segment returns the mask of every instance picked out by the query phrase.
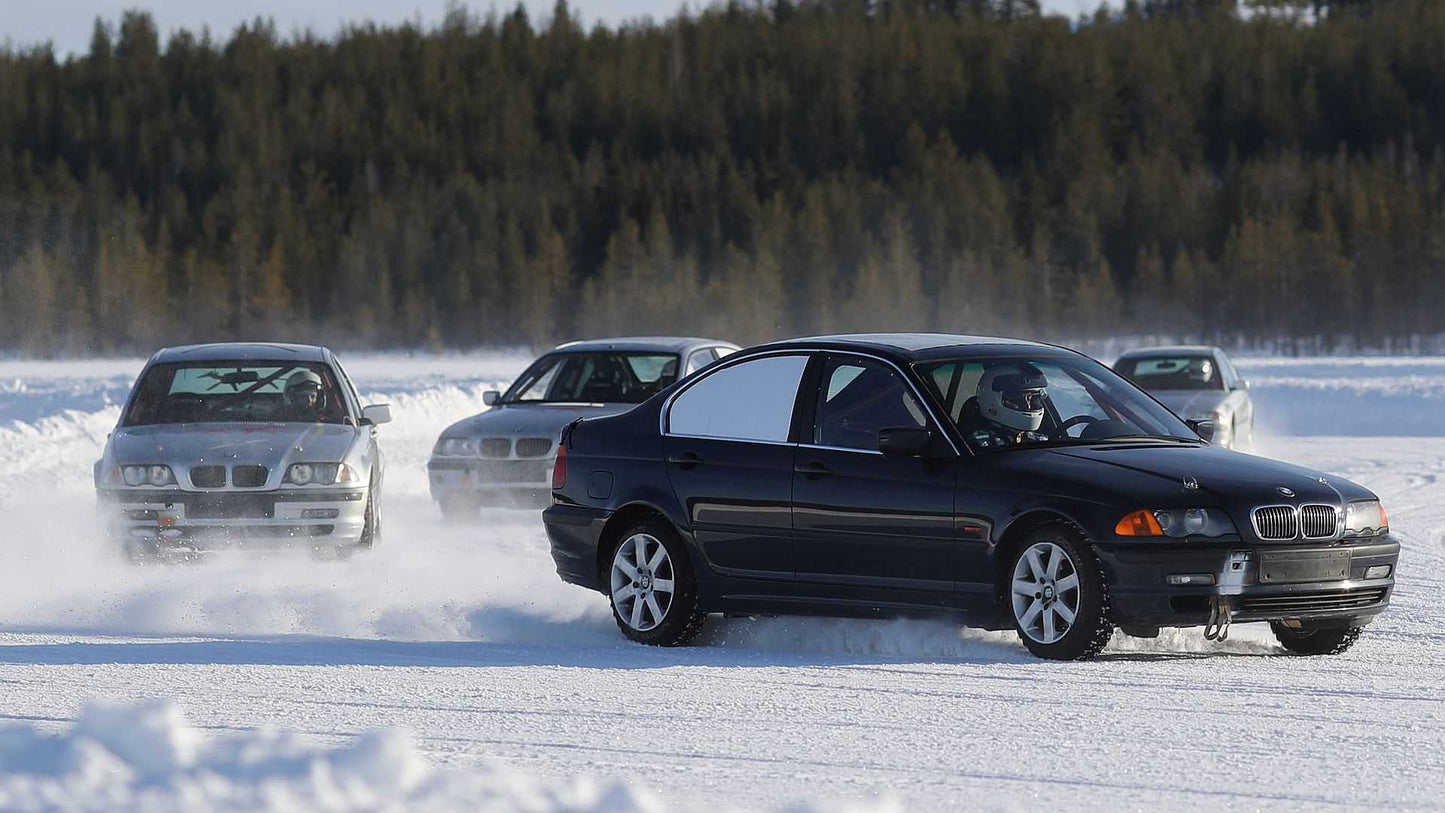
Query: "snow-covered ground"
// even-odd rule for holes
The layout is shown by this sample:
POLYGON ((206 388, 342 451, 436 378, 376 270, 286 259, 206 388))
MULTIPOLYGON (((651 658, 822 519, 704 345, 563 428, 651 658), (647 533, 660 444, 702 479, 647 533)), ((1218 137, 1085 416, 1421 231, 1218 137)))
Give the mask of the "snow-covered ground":
POLYGON ((661 651, 627 644, 616 631, 602 598, 557 581, 535 512, 496 512, 473 528, 443 526, 426 496, 423 462, 440 428, 481 408, 481 391, 516 375, 525 356, 351 358, 348 369, 369 400, 393 403, 397 421, 382 430, 389 457, 386 540, 375 553, 340 565, 284 555, 228 559, 197 567, 133 568, 97 542, 89 471, 140 361, 0 364, 0 808, 401 808, 526 810, 773 809, 799 802, 911 808, 1445 807, 1445 641, 1437 601, 1445 582, 1445 360, 1249 360, 1242 364, 1261 410, 1259 451, 1350 477, 1381 492, 1404 548, 1394 606, 1344 657, 1286 657, 1264 630, 1240 625, 1225 645, 1209 644, 1196 629, 1148 641, 1118 637, 1102 659, 1077 665, 1035 661, 1009 635, 959 630, 944 623, 785 619, 717 621, 697 648, 661 651))

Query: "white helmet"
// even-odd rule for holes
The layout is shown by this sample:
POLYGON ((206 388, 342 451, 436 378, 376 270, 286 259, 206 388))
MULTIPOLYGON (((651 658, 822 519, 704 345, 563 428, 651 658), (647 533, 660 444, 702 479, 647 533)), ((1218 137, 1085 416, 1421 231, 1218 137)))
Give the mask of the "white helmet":
POLYGON ((1044 374, 1034 364, 1025 362, 1020 364, 1001 363, 988 369, 979 381, 976 394, 980 413, 985 419, 1019 432, 1033 432, 1041 428, 1044 412, 1043 398, 1047 383, 1044 374))
POLYGON ((318 405, 323 404, 325 391, 322 380, 319 375, 310 370, 302 369, 290 375, 286 380, 284 391, 284 396, 288 402, 298 402, 303 394, 314 394, 318 405))

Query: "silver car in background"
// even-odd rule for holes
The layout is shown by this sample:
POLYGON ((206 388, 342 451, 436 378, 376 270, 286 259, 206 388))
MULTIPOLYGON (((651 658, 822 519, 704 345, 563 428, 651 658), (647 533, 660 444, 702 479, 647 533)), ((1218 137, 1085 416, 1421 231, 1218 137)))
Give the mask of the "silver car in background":
POLYGON ((428 465, 431 495, 448 519, 470 519, 481 506, 540 507, 550 503, 552 468, 561 431, 576 418, 606 416, 626 411, 679 379, 739 349, 736 344, 714 339, 677 337, 628 337, 562 344, 538 359, 504 392, 487 391, 483 400, 491 409, 448 427, 439 437, 428 465))
POLYGON ((1135 349, 1123 354, 1112 365, 1115 371, 1148 392, 1181 418, 1190 421, 1210 421, 1216 426, 1211 443, 1229 448, 1246 448, 1253 444, 1254 409, 1247 380, 1240 376, 1226 353, 1216 346, 1176 346, 1135 349))
POLYGON ((220 549, 299 546, 342 556, 377 543, 381 530, 380 497, 385 463, 377 441, 377 426, 392 419, 387 405, 362 406, 356 390, 334 355, 323 347, 279 344, 233 343, 168 348, 155 353, 144 367, 93 470, 101 516, 112 539, 136 561, 186 558, 220 549))

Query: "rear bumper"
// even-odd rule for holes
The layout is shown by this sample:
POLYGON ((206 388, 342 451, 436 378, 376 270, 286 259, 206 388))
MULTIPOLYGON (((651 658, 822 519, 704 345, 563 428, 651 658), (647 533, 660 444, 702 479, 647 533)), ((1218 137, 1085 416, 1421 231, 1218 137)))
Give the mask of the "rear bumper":
POLYGON ((550 503, 553 458, 529 459, 433 459, 428 462, 428 481, 432 500, 439 502, 461 498, 485 505, 515 505, 519 507, 541 507, 550 503))
POLYGON ((100 491, 97 495, 102 516, 112 539, 132 549, 146 548, 203 551, 236 548, 269 548, 299 545, 351 545, 359 541, 365 525, 367 488, 355 489, 294 489, 282 491, 226 491, 204 492, 159 491, 100 491))
POLYGON ((1203 548, 1183 545, 1159 546, 1122 543, 1095 547, 1110 581, 1111 604, 1116 622, 1144 626, 1194 626, 1206 624, 1215 595, 1230 608, 1234 622, 1296 620, 1351 626, 1364 625, 1388 607, 1400 545, 1387 536, 1363 544, 1331 545, 1252 546, 1241 544, 1203 548), (1285 579, 1273 581, 1260 571, 1263 555, 1286 552, 1308 558, 1348 551, 1347 577, 1322 580, 1285 579), (1172 585, 1167 582, 1170 575, 1214 574, 1214 585, 1172 585), (1388 576, 1366 579, 1368 569, 1388 565, 1388 576))
POLYGON ((543 520, 557 573, 565 581, 595 590, 602 590, 597 563, 599 541, 610 512, 600 509, 564 504, 554 504, 543 511, 543 520))

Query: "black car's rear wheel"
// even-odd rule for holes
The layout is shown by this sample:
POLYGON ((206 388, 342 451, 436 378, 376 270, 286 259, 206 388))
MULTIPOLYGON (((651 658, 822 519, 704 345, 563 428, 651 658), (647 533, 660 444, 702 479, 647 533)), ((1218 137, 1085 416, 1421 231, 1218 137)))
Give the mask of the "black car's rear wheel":
POLYGON ((1111 638, 1114 627, 1110 614, 1107 587, 1097 560, 1078 531, 1064 523, 1050 523, 1031 532, 1015 555, 1008 573, 1007 600, 1016 629, 1023 644, 1034 654, 1042 658, 1068 660, 1089 658, 1099 653, 1111 638))
POLYGON ((695 578, 681 543, 669 527, 657 520, 644 520, 627 529, 613 555, 608 571, 608 590, 615 620, 623 634, 634 641, 657 646, 680 646, 689 643, 702 629, 706 616, 702 611, 695 578))
POLYGON ((1271 628, 1280 644, 1287 650, 1298 655, 1330 655, 1341 654, 1350 648, 1360 636, 1362 627, 1322 627, 1305 625, 1297 627, 1287 626, 1279 622, 1271 622, 1271 628))

